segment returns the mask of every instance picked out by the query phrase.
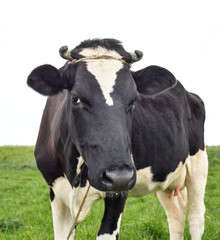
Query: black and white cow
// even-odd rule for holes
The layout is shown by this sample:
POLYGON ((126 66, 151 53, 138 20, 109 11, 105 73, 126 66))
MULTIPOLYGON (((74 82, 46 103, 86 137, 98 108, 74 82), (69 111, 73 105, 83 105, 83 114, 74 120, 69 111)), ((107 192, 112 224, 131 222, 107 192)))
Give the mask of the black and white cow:
MULTIPOLYGON (((204 144, 204 128, 205 112, 202 100, 197 95, 187 92, 178 80, 166 69, 156 66, 151 66, 136 72, 130 71, 130 65, 142 57, 142 53, 138 51, 131 53, 126 52, 119 41, 112 39, 96 39, 83 42, 71 51, 66 47, 60 48, 60 55, 69 61, 59 70, 50 65, 42 65, 33 70, 28 78, 27 84, 41 94, 49 96, 43 115, 35 151, 35 155, 38 167, 50 187, 51 204, 52 208, 55 240, 66 239, 78 211, 81 202, 89 185, 91 186, 79 217, 78 221, 82 221, 97 200, 104 199, 105 203, 105 210, 97 240, 109 240, 118 239, 121 218, 127 195, 131 197, 140 197, 156 191, 160 201, 167 214, 170 233, 170 239, 177 240, 183 239, 186 208, 186 203, 188 199, 190 233, 193 240, 201 240, 204 230, 204 215, 205 211, 204 198, 208 167, 208 162, 204 144)), ((74 239, 75 230, 70 238, 74 239)))

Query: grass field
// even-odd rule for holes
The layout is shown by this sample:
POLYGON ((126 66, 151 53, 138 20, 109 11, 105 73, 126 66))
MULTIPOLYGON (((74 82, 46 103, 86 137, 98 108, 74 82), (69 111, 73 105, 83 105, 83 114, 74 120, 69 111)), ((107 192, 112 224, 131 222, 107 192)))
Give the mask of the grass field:
MULTIPOLYGON (((33 147, 0 147, 0 240, 53 240, 52 220, 49 197, 49 190, 43 178, 36 167, 33 152, 33 147)), ((128 199, 123 216, 120 233, 120 240, 169 240, 168 226, 165 214, 157 198, 152 195, 137 199, 128 199)), ((206 209, 206 216, 205 214, 206 226, 203 239, 208 240, 220 240, 220 147, 207 147, 209 158, 209 173, 205 199, 206 209)), ((96 238, 103 212, 103 202, 100 201, 95 204, 90 213, 83 222, 78 224, 77 231, 76 240, 91 240, 96 238)), ((185 235, 185 239, 190 239, 188 223, 186 221, 185 235)))

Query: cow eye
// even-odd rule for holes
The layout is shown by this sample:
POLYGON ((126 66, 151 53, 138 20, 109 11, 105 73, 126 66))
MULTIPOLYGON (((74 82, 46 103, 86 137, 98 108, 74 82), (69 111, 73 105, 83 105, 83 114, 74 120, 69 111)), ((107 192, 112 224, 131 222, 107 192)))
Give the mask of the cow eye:
POLYGON ((80 103, 81 102, 78 95, 77 94, 73 94, 72 96, 71 94, 71 99, 72 103, 76 105, 80 103))

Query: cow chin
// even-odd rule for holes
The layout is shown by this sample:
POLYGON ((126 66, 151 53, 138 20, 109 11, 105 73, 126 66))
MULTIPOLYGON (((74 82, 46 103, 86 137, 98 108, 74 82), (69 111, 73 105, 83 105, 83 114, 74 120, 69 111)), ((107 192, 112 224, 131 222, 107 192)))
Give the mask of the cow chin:
POLYGON ((90 183, 93 187, 101 191, 108 192, 117 192, 117 193, 121 192, 125 192, 131 189, 135 186, 136 180, 136 169, 133 167, 124 166, 126 167, 112 167, 108 169, 100 171, 99 171, 94 174, 93 175, 91 171, 88 171, 88 175, 90 183))

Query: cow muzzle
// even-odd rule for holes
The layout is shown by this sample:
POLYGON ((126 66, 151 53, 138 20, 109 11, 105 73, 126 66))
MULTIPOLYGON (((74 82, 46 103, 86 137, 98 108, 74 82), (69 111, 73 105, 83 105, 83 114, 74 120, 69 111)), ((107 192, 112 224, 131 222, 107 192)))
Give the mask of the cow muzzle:
POLYGON ((134 187, 134 186, 136 182, 136 173, 135 169, 131 169, 127 167, 120 168, 116 167, 117 168, 111 168, 101 173, 101 183, 103 187, 106 191, 110 191, 117 192, 127 191, 134 187))

